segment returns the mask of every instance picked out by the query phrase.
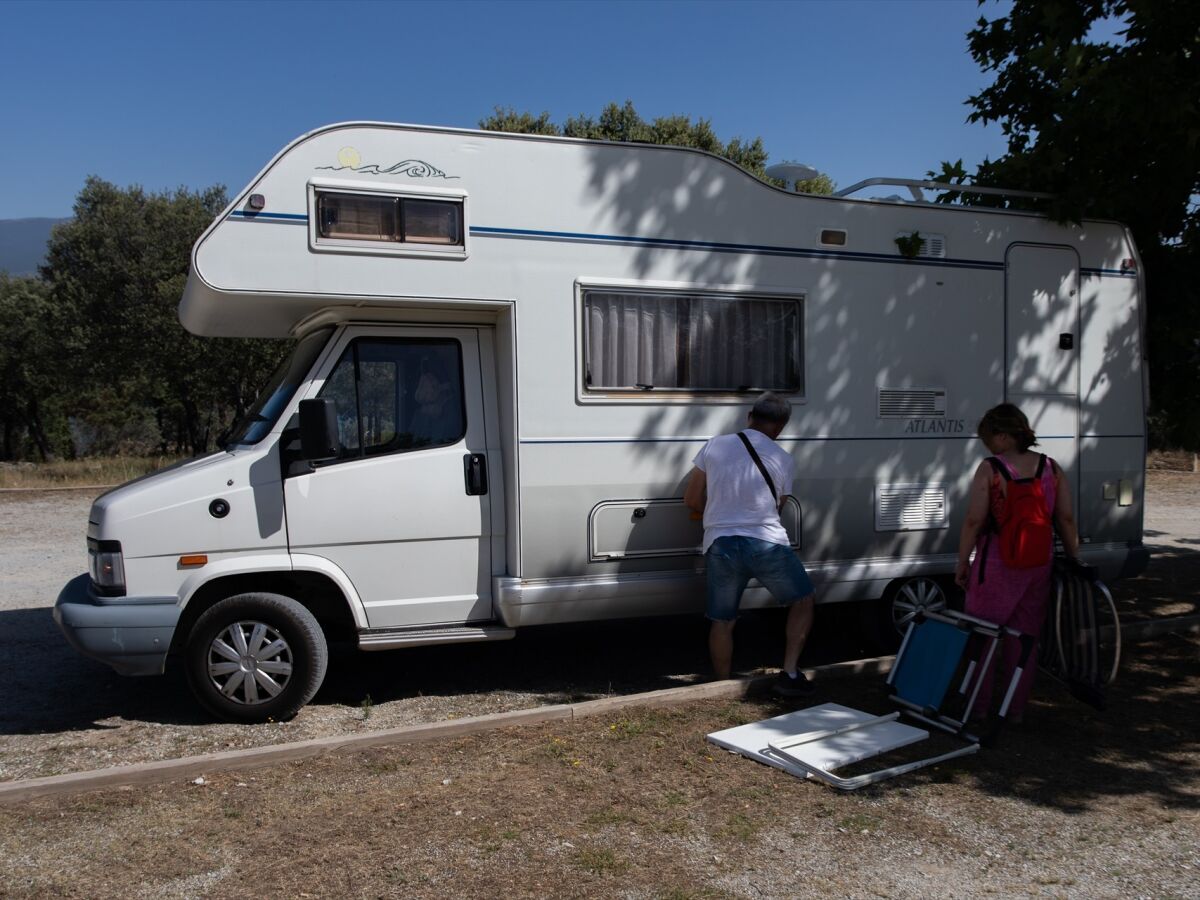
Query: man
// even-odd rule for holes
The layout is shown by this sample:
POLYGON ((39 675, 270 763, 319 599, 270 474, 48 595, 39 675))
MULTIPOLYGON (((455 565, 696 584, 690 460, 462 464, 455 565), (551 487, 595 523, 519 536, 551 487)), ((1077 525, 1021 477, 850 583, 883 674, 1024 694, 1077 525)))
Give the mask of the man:
POLYGON ((753 576, 788 610, 783 668, 772 688, 784 697, 810 694, 813 688, 796 664, 812 625, 815 591, 805 568, 791 548, 778 514, 792 487, 794 462, 775 441, 791 417, 790 403, 768 391, 753 404, 746 431, 714 437, 697 453, 685 492, 685 504, 703 516, 707 585, 707 617, 712 621, 708 646, 717 679, 730 678, 734 626, 743 591, 753 576))

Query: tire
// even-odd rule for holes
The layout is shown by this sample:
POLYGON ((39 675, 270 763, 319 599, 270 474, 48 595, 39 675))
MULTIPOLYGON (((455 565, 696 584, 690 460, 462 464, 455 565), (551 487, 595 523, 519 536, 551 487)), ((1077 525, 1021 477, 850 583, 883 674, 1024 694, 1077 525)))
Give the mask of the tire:
POLYGON ((882 601, 867 606, 867 632, 875 645, 884 652, 891 652, 896 650, 911 621, 921 612, 940 612, 950 609, 961 608, 961 591, 939 578, 930 576, 915 576, 894 581, 885 592, 882 601))
POLYGON ((323 681, 328 663, 328 648, 322 629, 310 611, 290 597, 267 593, 245 593, 219 601, 201 615, 189 635, 185 652, 185 671, 190 688, 201 706, 220 720, 243 723, 289 720, 313 698, 323 681))

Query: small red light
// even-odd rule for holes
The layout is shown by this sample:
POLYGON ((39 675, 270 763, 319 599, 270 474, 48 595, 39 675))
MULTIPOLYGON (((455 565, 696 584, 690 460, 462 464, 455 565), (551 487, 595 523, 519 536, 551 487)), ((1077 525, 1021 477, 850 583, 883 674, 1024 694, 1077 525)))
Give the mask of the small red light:
POLYGON ((1122 260, 1120 268, 1123 273, 1128 272, 1136 271, 1136 261, 1132 258, 1127 258, 1122 260))

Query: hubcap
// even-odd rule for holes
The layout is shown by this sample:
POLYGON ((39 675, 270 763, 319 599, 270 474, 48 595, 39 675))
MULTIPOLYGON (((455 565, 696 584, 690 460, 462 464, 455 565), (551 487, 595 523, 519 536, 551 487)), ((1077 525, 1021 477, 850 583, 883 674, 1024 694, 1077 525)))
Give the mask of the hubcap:
POLYGON ((911 578, 901 586, 893 599, 892 606, 893 622, 898 632, 903 633, 914 618, 921 612, 943 612, 947 605, 946 595, 940 585, 931 578, 911 578))
POLYGON ((254 705, 266 702, 280 693, 292 676, 293 662, 291 649, 279 632, 262 622, 241 621, 229 625, 214 638, 207 653, 208 673, 212 683, 221 694, 239 704, 254 705))

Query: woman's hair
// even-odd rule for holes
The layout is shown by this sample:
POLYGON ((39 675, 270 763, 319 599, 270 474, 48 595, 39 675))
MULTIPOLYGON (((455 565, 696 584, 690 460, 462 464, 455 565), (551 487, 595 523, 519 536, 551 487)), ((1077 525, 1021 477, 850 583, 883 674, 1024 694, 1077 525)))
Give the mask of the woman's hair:
POLYGON ((1013 436, 1022 452, 1037 444, 1037 437, 1024 413, 1015 404, 1003 403, 988 410, 979 422, 977 429, 978 436, 985 441, 994 436, 1004 434, 1013 436))

